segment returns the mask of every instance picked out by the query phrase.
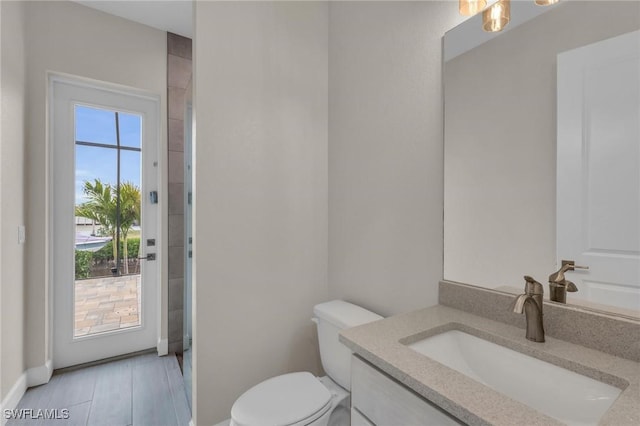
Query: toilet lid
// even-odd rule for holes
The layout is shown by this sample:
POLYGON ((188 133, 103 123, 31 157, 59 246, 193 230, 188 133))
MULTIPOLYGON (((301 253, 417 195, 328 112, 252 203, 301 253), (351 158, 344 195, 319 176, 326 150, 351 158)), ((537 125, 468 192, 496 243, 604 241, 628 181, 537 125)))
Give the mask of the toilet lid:
POLYGON ((328 390, 318 379, 308 372, 300 372, 282 375, 269 379, 254 386, 239 397, 234 404, 231 411, 231 416, 234 422, 239 425, 265 425, 282 426, 291 425, 311 417, 330 403, 331 394, 328 390))

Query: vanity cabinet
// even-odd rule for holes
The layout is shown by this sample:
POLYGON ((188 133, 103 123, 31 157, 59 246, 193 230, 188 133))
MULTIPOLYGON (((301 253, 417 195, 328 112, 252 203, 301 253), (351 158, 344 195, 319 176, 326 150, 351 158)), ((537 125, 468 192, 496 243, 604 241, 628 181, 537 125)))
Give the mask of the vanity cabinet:
POLYGON ((445 413, 431 403, 359 357, 354 355, 352 359, 351 395, 352 413, 351 426, 430 425, 463 425, 463 423, 445 413))

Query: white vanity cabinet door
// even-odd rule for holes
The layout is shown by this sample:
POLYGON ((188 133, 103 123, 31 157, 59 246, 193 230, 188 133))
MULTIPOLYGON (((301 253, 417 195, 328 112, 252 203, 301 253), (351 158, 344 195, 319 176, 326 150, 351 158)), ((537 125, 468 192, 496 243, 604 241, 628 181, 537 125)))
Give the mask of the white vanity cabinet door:
POLYGON ((426 400, 358 357, 353 355, 352 360, 351 398, 352 402, 352 413, 357 411, 356 418, 361 423, 355 423, 352 416, 352 425, 364 424, 368 425, 372 423, 377 426, 398 426, 409 425, 413 426, 426 425, 435 425, 444 426, 464 424, 446 414, 426 400), (367 423, 362 423, 360 413, 366 417, 367 423))

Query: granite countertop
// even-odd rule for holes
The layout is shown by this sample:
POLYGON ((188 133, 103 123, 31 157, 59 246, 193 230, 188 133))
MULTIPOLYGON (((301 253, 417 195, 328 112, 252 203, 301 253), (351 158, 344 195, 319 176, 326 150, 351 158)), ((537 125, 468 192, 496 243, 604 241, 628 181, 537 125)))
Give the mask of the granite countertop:
POLYGON ((440 305, 396 316, 342 331, 339 339, 356 354, 457 418, 471 425, 554 425, 562 423, 498 392, 409 348, 406 344, 453 329, 463 331, 622 389, 621 394, 601 419, 599 424, 617 426, 640 424, 640 363, 621 358, 547 336, 544 344, 526 340, 523 329, 444 306, 440 305))

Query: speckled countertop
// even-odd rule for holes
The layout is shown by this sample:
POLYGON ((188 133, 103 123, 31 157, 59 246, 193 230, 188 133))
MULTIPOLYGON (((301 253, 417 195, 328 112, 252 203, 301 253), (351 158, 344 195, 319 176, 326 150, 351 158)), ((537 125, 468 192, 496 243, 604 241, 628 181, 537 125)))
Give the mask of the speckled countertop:
POLYGON ((622 393, 601 419, 599 424, 616 426, 631 425, 640 425, 640 363, 617 357, 547 336, 544 344, 525 340, 525 330, 444 306, 439 305, 396 316, 342 331, 340 340, 361 357, 457 418, 471 425, 556 425, 560 422, 502 394, 409 348, 407 344, 450 330, 457 329, 573 371, 622 389, 622 393))

